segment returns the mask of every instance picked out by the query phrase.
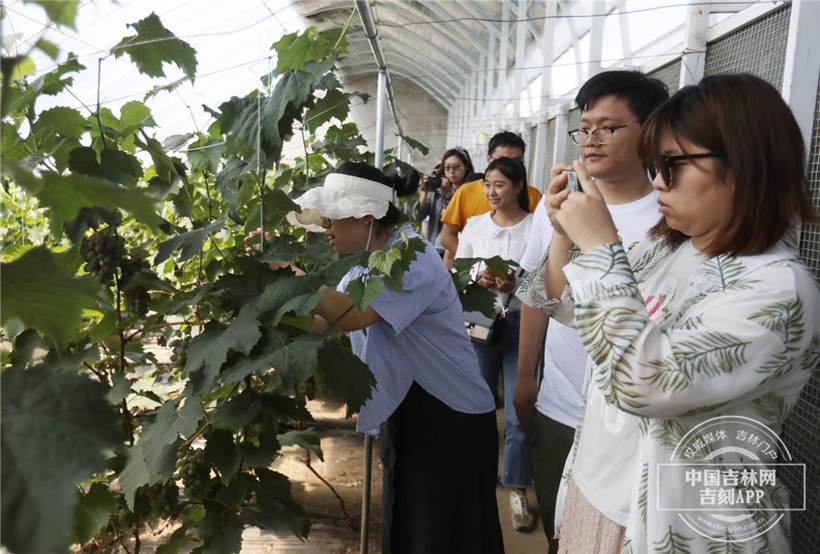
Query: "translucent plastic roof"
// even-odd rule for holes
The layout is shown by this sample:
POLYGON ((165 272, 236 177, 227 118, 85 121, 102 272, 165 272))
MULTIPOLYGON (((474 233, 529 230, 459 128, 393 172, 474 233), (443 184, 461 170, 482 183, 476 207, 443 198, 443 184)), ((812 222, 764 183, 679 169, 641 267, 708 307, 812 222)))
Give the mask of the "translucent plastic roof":
MULTIPOLYGON (((314 25, 320 30, 348 26, 349 53, 336 63, 344 83, 366 77, 375 79, 378 68, 353 0, 99 0, 79 1, 75 30, 49 25, 42 6, 21 0, 4 0, 2 24, 4 55, 32 56, 34 76, 54 69, 56 62, 33 46, 42 38, 59 46, 61 59, 72 51, 87 68, 70 88, 74 98, 59 98, 60 103, 95 111, 97 102, 116 111, 127 100, 143 100, 154 88, 169 86, 146 101, 158 124, 160 137, 206 127, 212 118, 201 106, 217 108, 222 101, 263 88, 261 79, 273 66, 271 45, 283 35, 314 25), (166 28, 197 50, 197 79, 188 81, 177 67, 166 65, 167 77, 154 79, 141 74, 125 58, 117 59, 110 50, 124 37, 135 33, 129 26, 154 12, 166 28)), ((521 100, 521 116, 538 105, 527 106, 527 99, 568 95, 588 74, 588 65, 638 67, 648 59, 662 55, 682 40, 688 3, 657 0, 582 1, 578 0, 370 0, 371 9, 392 80, 405 80, 449 110, 459 101, 501 90, 496 86, 475 87, 477 82, 494 84, 520 71, 519 89, 505 91, 510 100, 521 100), (601 59, 590 59, 592 41, 604 42, 601 59), (540 81, 540 75, 546 67, 552 68, 547 91, 540 81), (545 31, 549 33, 551 58, 546 60, 543 47, 545 31), (505 57, 508 68, 499 69, 505 57)), ((733 5, 725 2, 701 2, 714 5, 733 5)))
POLYGON ((38 40, 45 39, 59 46, 61 61, 71 51, 88 70, 78 73, 71 88, 74 98, 60 97, 59 103, 95 110, 99 94, 100 104, 116 111, 125 101, 142 100, 156 87, 178 85, 173 90, 159 92, 146 102, 162 130, 161 135, 205 127, 212 118, 200 107, 204 104, 214 109, 232 96, 243 96, 263 85, 260 79, 271 70, 271 45, 284 34, 305 28, 305 22, 289 2, 278 0, 147 0, 115 1, 107 0, 81 1, 77 10, 75 30, 49 25, 45 12, 40 6, 20 0, 6 0, 4 4, 3 35, 4 54, 31 56, 35 65, 35 75, 53 70, 57 63, 34 46, 38 40), (117 60, 110 49, 125 37, 136 33, 127 24, 134 24, 154 12, 166 28, 193 47, 197 53, 196 79, 192 82, 175 66, 165 64, 166 78, 151 78, 138 72, 125 56, 117 60))

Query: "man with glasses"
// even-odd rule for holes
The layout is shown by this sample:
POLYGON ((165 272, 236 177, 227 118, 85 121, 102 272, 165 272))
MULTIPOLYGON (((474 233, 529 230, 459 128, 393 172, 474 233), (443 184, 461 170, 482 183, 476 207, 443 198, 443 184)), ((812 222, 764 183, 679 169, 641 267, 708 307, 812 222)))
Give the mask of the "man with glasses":
MULTIPOLYGON (((550 553, 558 552, 558 540, 554 538, 555 528, 556 500, 566 458, 572 445, 581 397, 587 355, 576 330, 553 320, 539 308, 532 286, 533 279, 543 278, 543 259, 553 231, 542 202, 535 211, 528 245, 519 266, 533 274, 517 293, 522 302, 518 370, 515 398, 516 411, 522 426, 530 422, 534 428, 534 482, 550 553), (535 375, 542 344, 544 344, 543 377, 539 386, 535 375)), ((641 125, 652 110, 668 98, 667 86, 636 71, 607 71, 590 78, 580 89, 574 102, 582 112, 579 128, 569 132, 570 139, 579 146, 581 162, 594 178, 609 208, 621 239, 627 248, 640 241, 659 218, 656 196, 638 153, 641 125)), ((592 487, 603 481, 598 491, 602 507, 596 505, 603 514, 619 522, 626 513, 618 509, 620 499, 611 499, 606 496, 605 475, 584 476, 592 487)), ((552 167, 553 179, 571 165, 564 163, 552 167)), ((627 510, 629 499, 623 499, 627 510)), ((601 466, 613 467, 611 462, 601 466)))
MULTIPOLYGON (((452 268, 454 255, 458 247, 458 236, 466 224, 468 218, 489 212, 491 208, 484 192, 483 179, 465 183, 455 193, 441 219, 443 225, 441 233, 441 242, 445 249, 444 262, 448 269, 452 268)), ((526 166, 524 158, 525 143, 519 135, 505 130, 493 136, 488 145, 487 164, 499 157, 509 157, 517 159, 526 166)), ((528 191, 530 203, 530 211, 534 210, 541 198, 541 193, 535 188, 528 186, 528 191)))

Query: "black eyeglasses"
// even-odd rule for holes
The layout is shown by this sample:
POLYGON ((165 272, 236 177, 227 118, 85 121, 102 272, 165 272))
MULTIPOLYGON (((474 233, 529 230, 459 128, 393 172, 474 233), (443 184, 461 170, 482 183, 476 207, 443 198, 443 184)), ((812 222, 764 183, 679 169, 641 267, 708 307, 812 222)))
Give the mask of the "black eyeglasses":
POLYGON ((611 143, 614 139, 614 131, 627 127, 632 123, 616 126, 606 126, 596 129, 591 132, 585 129, 577 129, 569 131, 568 134, 574 144, 579 145, 585 144, 591 134, 597 143, 602 145, 611 143))
POLYGON ((724 157, 718 153, 710 152, 704 152, 706 153, 687 154, 671 156, 663 155, 659 155, 660 166, 658 169, 665 186, 670 189, 671 185, 671 170, 679 162, 685 160, 704 158, 724 157))

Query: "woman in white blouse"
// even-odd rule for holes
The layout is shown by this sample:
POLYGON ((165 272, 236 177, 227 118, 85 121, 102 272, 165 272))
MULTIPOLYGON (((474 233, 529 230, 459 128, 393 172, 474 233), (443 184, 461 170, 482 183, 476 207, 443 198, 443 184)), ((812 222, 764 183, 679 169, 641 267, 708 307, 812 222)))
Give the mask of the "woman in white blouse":
MULTIPOLYGON (((496 310, 505 313, 492 343, 473 342, 482 373, 495 397, 499 376, 503 376, 506 438, 501 484, 511 488, 510 497, 513 525, 516 530, 530 530, 535 522, 527 504, 526 487, 530 484, 532 472, 531 437, 519 427, 514 407, 513 398, 517 377, 518 345, 521 303, 513 294, 524 275, 524 271, 515 265, 506 276, 489 270, 482 262, 473 267, 478 283, 496 293, 496 310)), ((517 263, 523 255, 532 220, 527 192, 526 170, 519 160, 501 156, 490 163, 485 171, 484 190, 491 207, 491 212, 469 218, 459 238, 459 244, 455 258, 491 258, 495 256, 517 263)))
POLYGON ((778 463, 790 461, 777 435, 820 359, 820 293, 812 273, 800 262, 796 228, 815 219, 805 171, 805 149, 798 124, 775 87, 752 75, 722 75, 704 78, 698 85, 684 87, 651 115, 643 127, 642 155, 659 170, 654 185, 662 218, 647 241, 625 254, 596 184, 580 164, 574 164, 584 193, 564 190, 565 177, 557 176, 550 184, 547 208, 555 229, 546 266, 546 289, 556 318, 562 306, 572 308, 581 339, 589 353, 584 400, 572 452, 568 460, 560 548, 567 552, 788 552, 788 495, 784 490, 778 463), (605 518, 593 499, 600 488, 619 489, 629 511, 625 527, 605 518), (579 471, 590 457, 605 461, 597 473, 579 471), (617 442, 612 440, 613 425, 633 426, 617 442), (612 476, 605 482, 594 482, 604 474, 612 476), (772 480, 755 480, 766 472, 772 480))

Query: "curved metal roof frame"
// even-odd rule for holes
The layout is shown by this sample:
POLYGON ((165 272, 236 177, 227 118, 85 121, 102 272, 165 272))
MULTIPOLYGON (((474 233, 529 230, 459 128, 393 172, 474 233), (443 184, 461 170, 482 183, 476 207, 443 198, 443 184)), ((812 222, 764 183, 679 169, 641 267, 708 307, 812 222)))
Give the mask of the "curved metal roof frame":
MULTIPOLYGON (((490 46, 502 38, 500 19, 505 11, 510 18, 519 11, 517 4, 501 2, 441 2, 437 0, 371 0, 372 11, 392 77, 409 81, 446 109, 450 109, 454 101, 442 97, 443 92, 456 96, 467 83, 466 75, 474 74, 487 64, 487 60, 496 56, 502 50, 499 45, 490 46)), ((359 21, 354 19, 347 32, 350 53, 339 58, 337 66, 344 83, 370 76, 375 79, 378 69, 371 61, 369 44, 359 21)), ((342 0, 302 0, 294 5, 307 21, 321 30, 342 27, 350 16, 351 2, 342 0)), ((507 55, 512 60, 515 50, 514 37, 511 32, 507 38, 507 55)))

